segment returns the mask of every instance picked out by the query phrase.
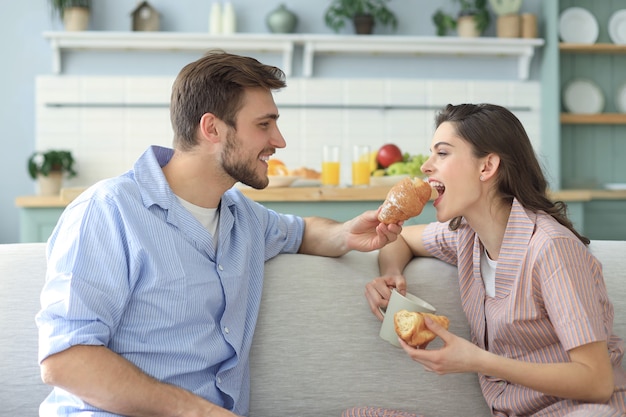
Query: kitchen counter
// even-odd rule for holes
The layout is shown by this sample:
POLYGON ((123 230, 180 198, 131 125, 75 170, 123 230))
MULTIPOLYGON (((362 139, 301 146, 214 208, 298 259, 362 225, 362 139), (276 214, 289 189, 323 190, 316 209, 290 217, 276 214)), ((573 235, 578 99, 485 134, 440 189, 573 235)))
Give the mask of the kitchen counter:
MULTIPOLYGON (((304 202, 383 201, 390 187, 386 186, 372 186, 368 187, 299 187, 267 188, 263 190, 257 190, 249 188, 241 188, 242 193, 253 200, 261 202, 304 202)), ((553 199, 568 202, 585 202, 595 200, 626 200, 626 190, 562 190, 549 194, 553 199)), ((37 207, 41 208, 50 207, 65 207, 85 189, 83 188, 67 188, 62 190, 60 196, 40 196, 34 195, 16 197, 15 204, 19 207, 37 207)))
MULTIPOLYGON (((320 216, 342 221, 348 220, 367 210, 376 210, 384 200, 391 186, 371 186, 369 187, 301 187, 269 188, 257 190, 242 186, 241 191, 248 197, 275 211, 302 216, 320 216)), ((568 216, 578 230, 595 239, 626 239, 626 223, 623 216, 626 211, 626 190, 563 190, 549 194, 554 199, 566 202, 568 206, 568 216)), ((25 242, 35 242, 47 240, 64 208, 86 188, 80 187, 62 189, 60 196, 40 196, 34 195, 17 197, 15 203, 20 209, 20 241, 25 242)), ((432 204, 427 204, 420 216, 407 220, 406 225, 436 221, 436 210, 432 204)))

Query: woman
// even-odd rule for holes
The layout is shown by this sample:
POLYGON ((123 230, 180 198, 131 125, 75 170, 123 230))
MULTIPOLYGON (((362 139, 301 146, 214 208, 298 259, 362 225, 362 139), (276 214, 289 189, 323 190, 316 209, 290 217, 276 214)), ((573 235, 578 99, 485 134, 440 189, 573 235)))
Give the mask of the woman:
MULTIPOLYGON (((590 240, 578 234, 566 216, 566 206, 561 202, 552 202, 547 195, 547 183, 523 126, 511 112, 501 106, 464 104, 457 106, 448 105, 437 117, 430 158, 421 166, 439 195, 434 201, 438 223, 405 227, 397 241, 381 250, 379 261, 381 275, 366 286, 366 296, 373 313, 382 319, 378 306, 385 307, 393 286, 401 292, 407 291, 403 269, 414 256, 434 256, 458 267, 461 299, 471 330, 471 342, 454 335, 431 321, 426 324, 444 341, 442 349, 413 348, 400 341, 407 354, 429 371, 441 374, 460 372, 477 372, 483 394, 494 416, 553 416, 574 415, 621 416, 626 414, 626 373, 621 365, 624 350, 623 341, 612 333, 613 309, 608 297, 600 264, 587 248, 590 240)), ((345 411, 344 416, 416 416, 412 413, 371 408, 358 408, 345 411)))

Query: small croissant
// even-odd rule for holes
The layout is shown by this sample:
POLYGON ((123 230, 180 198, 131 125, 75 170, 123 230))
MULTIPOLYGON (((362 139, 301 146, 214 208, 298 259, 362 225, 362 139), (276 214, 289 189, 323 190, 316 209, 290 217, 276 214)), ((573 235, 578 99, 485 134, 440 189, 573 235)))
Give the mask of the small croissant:
POLYGON ((415 347, 420 346, 435 339, 436 335, 426 327, 424 317, 427 316, 435 322, 439 324, 447 330, 450 322, 446 316, 417 312, 410 312, 406 310, 400 310, 394 314, 394 324, 395 330, 399 337, 411 346, 415 347))
POLYGON ((388 193, 379 213, 378 218, 380 222, 387 224, 396 223, 407 220, 412 217, 419 215, 430 198, 432 194, 432 189, 430 185, 419 178, 413 178, 406 177, 391 188, 388 193))

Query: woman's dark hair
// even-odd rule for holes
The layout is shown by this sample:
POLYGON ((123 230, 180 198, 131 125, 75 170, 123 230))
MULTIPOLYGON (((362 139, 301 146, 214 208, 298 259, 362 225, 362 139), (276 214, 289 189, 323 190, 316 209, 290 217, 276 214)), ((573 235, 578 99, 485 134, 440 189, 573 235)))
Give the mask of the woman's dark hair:
MULTIPOLYGON (((478 159, 492 153, 496 154, 501 158, 496 180, 496 188, 500 196, 510 202, 515 197, 523 207, 534 212, 544 211, 574 233, 587 246, 591 240, 577 232, 568 218, 566 204, 561 201, 552 202, 547 194, 548 185, 525 129, 515 115, 506 108, 490 104, 462 104, 460 105, 448 105, 436 116, 436 127, 447 121, 453 125, 458 135, 472 146, 474 154, 478 159)), ((460 226, 462 217, 455 217, 450 222, 450 230, 456 230, 460 226)))
POLYGON ((183 150, 189 150, 197 144, 195 135, 201 118, 205 113, 212 113, 231 127, 236 129, 236 116, 242 105, 243 96, 246 88, 264 88, 270 90, 280 89, 286 87, 285 74, 279 68, 263 64, 254 58, 230 54, 220 50, 211 50, 201 58, 185 66, 178 75, 173 85, 170 105, 171 121, 174 133, 174 147, 183 150))

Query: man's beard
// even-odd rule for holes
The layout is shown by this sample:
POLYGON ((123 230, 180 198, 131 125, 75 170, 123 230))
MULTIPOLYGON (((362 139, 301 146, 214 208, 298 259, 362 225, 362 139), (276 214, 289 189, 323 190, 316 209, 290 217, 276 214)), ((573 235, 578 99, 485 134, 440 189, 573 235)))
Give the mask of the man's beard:
POLYGON ((256 189, 265 189, 270 181, 266 175, 259 176, 255 171, 256 164, 257 160, 247 163, 237 157, 243 153, 239 151, 242 147, 236 136, 234 129, 229 129, 226 139, 222 161, 222 167, 227 174, 237 181, 256 189))

